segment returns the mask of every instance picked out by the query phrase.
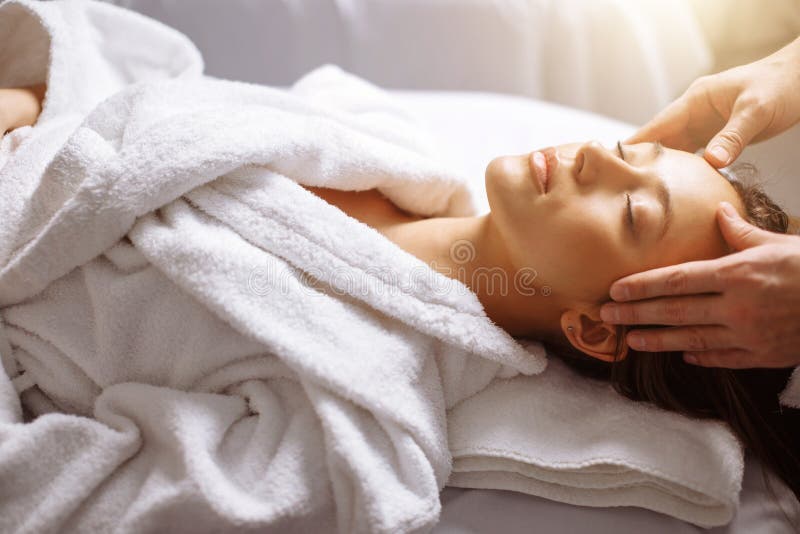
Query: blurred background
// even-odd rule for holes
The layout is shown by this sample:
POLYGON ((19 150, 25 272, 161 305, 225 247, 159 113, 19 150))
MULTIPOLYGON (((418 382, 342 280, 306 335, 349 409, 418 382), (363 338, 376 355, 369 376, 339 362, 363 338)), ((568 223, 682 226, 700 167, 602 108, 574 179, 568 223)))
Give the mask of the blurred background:
MULTIPOLYGON (((224 0, 107 0, 158 19, 188 35, 203 52, 208 75, 285 87, 316 66, 330 62, 383 87, 397 89, 495 92, 534 98, 594 112, 638 126, 683 92, 695 78, 764 57, 800 35, 800 0, 224 0)), ((749 149, 770 189, 793 214, 800 214, 800 178, 794 178, 800 160, 784 156, 800 143, 800 133, 796 131, 749 149)))

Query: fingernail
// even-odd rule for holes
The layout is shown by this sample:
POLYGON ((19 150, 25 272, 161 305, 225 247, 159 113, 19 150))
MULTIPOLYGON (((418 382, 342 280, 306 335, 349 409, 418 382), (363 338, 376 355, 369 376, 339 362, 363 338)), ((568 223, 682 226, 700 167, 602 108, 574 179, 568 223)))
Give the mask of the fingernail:
POLYGON ((619 307, 612 304, 606 304, 602 306, 600 311, 601 319, 606 322, 613 323, 619 322, 619 307))
POLYGON ((627 300, 629 297, 629 291, 627 286, 621 285, 612 285, 610 289, 610 295, 612 299, 617 300, 627 300))
POLYGON ((728 163, 730 157, 729 153, 722 145, 716 145, 710 149, 710 152, 717 160, 726 164, 728 163))
POLYGON ((684 353, 684 358, 683 356, 684 361, 690 364, 697 364, 697 359, 693 354, 689 353, 684 353))
POLYGON ((732 205, 727 202, 721 202, 721 204, 722 210, 725 215, 730 218, 735 218, 737 214, 735 210, 732 205))
POLYGON ((630 334, 627 338, 628 345, 632 348, 637 349, 642 349, 646 348, 646 343, 644 337, 639 334, 630 334))

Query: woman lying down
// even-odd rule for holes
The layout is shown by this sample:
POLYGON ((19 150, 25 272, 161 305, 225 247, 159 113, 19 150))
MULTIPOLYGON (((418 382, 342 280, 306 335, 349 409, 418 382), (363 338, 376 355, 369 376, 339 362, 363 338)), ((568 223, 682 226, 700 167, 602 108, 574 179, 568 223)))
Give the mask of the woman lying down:
MULTIPOLYGON (((602 323, 598 313, 613 280, 637 271, 729 253, 715 222, 716 207, 725 200, 759 228, 786 233, 787 217, 760 189, 727 179, 694 155, 651 144, 604 146, 591 141, 492 159, 485 176, 491 213, 471 217, 465 203, 466 188, 424 150, 423 143, 368 84, 323 69, 298 83, 291 92, 201 77, 200 56, 182 35, 108 5, 81 4, 109 23, 94 29, 84 54, 95 54, 99 72, 78 72, 63 38, 82 40, 87 20, 60 18, 59 3, 9 2, 0 7, 1 28, 29 26, 24 34, 53 38, 51 54, 30 66, 49 86, 3 90, 1 103, 10 131, 0 145, 0 207, 4 222, 0 253, 0 355, 23 406, 3 405, 1 467, 11 473, 24 500, 0 502, 0 526, 109 528, 109 508, 116 528, 136 531, 194 526, 210 531, 223 525, 326 528, 333 509, 341 531, 409 531, 434 525, 450 463, 444 412, 498 378, 543 371, 542 351, 524 349, 514 338, 538 339, 582 373, 610 380, 622 395, 692 416, 720 419, 798 495, 800 474, 798 410, 777 406, 791 370, 722 370, 689 366, 676 354, 639 354, 624 346, 624 330, 602 323), (126 57, 125 32, 109 31, 129 23, 154 46, 126 57), (135 85, 130 64, 162 67, 161 78, 135 85), (28 8, 62 29, 49 35, 29 17, 28 8), (347 91, 328 91, 331 80, 340 80, 347 91), (349 114, 324 107, 334 101, 349 114)), ((13 397, 3 381, 2 399, 13 397)))
MULTIPOLYGON (((423 218, 403 212, 377 191, 353 192, 311 187, 312 191, 446 275, 459 277, 478 297, 488 316, 513 336, 539 339, 574 368, 591 376, 611 380, 622 395, 697 417, 713 417, 726 421, 751 451, 774 469, 800 498, 800 420, 797 410, 778 407, 778 395, 785 386, 791 370, 757 369, 737 370, 703 368, 684 364, 680 353, 638 353, 624 342, 625 329, 601 321, 598 308, 609 300, 608 289, 614 280, 635 272, 695 260, 715 258, 731 252, 721 235, 714 216, 720 200, 728 202, 752 224, 772 232, 787 233, 788 217, 757 185, 744 185, 735 175, 718 173, 700 156, 648 143, 607 148, 594 141, 547 148, 527 154, 497 157, 486 168, 486 186, 491 212, 483 216, 423 218), (538 292, 524 286, 503 288, 502 280, 516 280, 535 265, 538 292)), ((751 171, 742 164, 740 175, 751 171)))

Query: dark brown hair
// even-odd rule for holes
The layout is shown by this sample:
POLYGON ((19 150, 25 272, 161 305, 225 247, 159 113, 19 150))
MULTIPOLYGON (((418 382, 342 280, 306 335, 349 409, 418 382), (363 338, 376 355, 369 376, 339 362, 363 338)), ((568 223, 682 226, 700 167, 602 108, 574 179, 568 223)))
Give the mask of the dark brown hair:
MULTIPOLYGON (((628 328, 620 326, 617 331, 617 360, 610 363, 589 356, 573 348, 565 338, 545 343, 547 349, 581 374, 610 381, 617 392, 631 400, 649 402, 661 408, 697 418, 714 418, 724 421, 738 437, 747 450, 778 475, 800 500, 800 410, 781 406, 778 395, 785 387, 793 369, 742 369, 706 368, 685 363, 680 352, 643 353, 630 349, 626 358, 620 360, 628 328)), ((724 173, 743 201, 747 220, 756 226, 773 232, 788 233, 789 217, 754 181, 755 171, 751 165, 741 164, 724 173)))

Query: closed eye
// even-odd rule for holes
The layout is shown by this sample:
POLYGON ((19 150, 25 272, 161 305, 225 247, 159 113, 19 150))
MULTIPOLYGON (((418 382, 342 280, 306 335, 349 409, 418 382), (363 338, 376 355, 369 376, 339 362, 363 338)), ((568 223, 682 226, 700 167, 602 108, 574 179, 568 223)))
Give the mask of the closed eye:
MULTIPOLYGON (((629 193, 626 193, 627 213, 627 220, 628 226, 633 237, 636 238, 636 231, 633 214, 631 198, 629 193)), ((616 145, 619 156, 625 162, 625 155, 622 146, 621 141, 618 140, 616 145)))
POLYGON ((634 237, 636 237, 635 227, 633 213, 632 208, 631 197, 629 193, 626 193, 627 205, 627 219, 630 230, 634 237))

